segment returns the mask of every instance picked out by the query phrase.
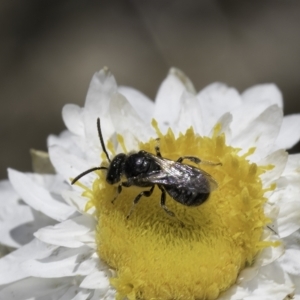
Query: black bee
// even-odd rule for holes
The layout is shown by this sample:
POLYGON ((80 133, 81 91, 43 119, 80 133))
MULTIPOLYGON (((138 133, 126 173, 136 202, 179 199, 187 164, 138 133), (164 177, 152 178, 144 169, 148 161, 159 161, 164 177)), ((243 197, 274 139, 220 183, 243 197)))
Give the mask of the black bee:
MULTIPOLYGON (((118 154, 111 160, 105 147, 100 124, 100 120, 98 117, 97 122, 97 127, 101 145, 104 152, 110 164, 107 168, 102 166, 92 168, 80 174, 72 180, 72 184, 76 183, 80 178, 87 174, 96 170, 107 170, 106 180, 110 185, 118 184, 117 195, 112 203, 122 191, 122 187, 138 186, 139 187, 150 187, 150 189, 142 192, 137 195, 129 212, 127 218, 130 216, 134 207, 139 201, 142 196, 150 197, 156 185, 161 191, 161 199, 160 203, 162 208, 171 216, 175 216, 173 212, 169 210, 165 204, 166 200, 166 193, 168 193, 173 199, 182 204, 188 206, 198 206, 207 200, 211 192, 218 187, 217 182, 207 173, 195 167, 182 163, 184 159, 198 164, 202 161, 198 158, 193 156, 183 156, 178 158, 176 162, 162 157, 159 146, 155 146, 156 155, 150 153, 142 150, 136 153, 132 153, 127 155, 123 153, 118 154), (123 177, 126 181, 121 181, 123 177)), ((221 165, 218 163, 204 162, 213 165, 221 165)))

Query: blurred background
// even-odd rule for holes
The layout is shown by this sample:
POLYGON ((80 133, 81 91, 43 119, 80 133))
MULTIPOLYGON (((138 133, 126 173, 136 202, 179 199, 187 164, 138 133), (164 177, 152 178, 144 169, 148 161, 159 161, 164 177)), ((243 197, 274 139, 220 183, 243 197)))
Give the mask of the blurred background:
MULTIPOLYGON (((257 83, 275 82, 283 92, 285 103, 285 114, 300 113, 300 0, 184 0, 148 0, 93 1, 77 0, 0 0, 0 32, 1 36, 0 59, 0 141, 0 179, 5 179, 7 166, 24 171, 31 171, 30 148, 46 150, 46 137, 51 133, 57 134, 65 128, 60 114, 65 103, 75 103, 83 105, 90 80, 93 74, 104 66, 108 66, 116 77, 118 84, 132 86, 153 98, 171 66, 179 68, 189 76, 198 90, 215 81, 225 82, 241 91, 257 83)), ((292 151, 300 151, 299 144, 292 151)))

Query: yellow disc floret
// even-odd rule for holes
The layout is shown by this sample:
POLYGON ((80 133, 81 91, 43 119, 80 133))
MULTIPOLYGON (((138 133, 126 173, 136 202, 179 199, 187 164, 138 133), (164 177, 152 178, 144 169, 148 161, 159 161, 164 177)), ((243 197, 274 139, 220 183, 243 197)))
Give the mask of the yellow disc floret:
MULTIPOLYGON (((266 200, 260 176, 269 167, 260 167, 246 159, 256 149, 251 149, 243 156, 238 155, 240 150, 226 145, 224 134, 218 134, 219 128, 215 127, 215 133, 212 138, 197 136, 191 128, 176 138, 170 128, 165 135, 160 132, 156 122, 152 122, 160 139, 160 148, 163 157, 174 160, 183 155, 197 156, 202 160, 222 164, 217 166, 206 164, 193 165, 208 173, 217 181, 218 187, 204 204, 197 207, 184 206, 167 196, 166 205, 177 216, 172 218, 160 207, 161 191, 156 187, 151 197, 143 197, 136 206, 129 219, 126 218, 134 199, 143 189, 135 187, 125 188, 112 204, 117 188, 106 183, 104 170, 97 172, 99 177, 94 183, 91 191, 85 193, 90 199, 88 207, 95 206, 98 220, 97 235, 98 254, 109 266, 116 270, 116 277, 111 279, 111 284, 117 289, 117 299, 159 299, 163 300, 174 299, 216 299, 220 293, 234 284, 240 271, 246 266, 251 264, 260 250, 271 245, 261 241, 263 229, 269 221, 265 216, 263 207, 266 200)), ((156 139, 151 139, 146 143, 141 143, 139 148, 155 154, 156 139)))

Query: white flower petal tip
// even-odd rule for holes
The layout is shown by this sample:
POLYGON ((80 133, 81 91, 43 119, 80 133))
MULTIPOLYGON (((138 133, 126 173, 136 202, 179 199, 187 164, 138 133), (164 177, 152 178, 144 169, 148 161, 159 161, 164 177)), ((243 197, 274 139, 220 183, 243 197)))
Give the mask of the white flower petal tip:
POLYGON ((166 131, 169 127, 173 128, 176 124, 176 120, 177 120, 180 109, 180 100, 182 95, 185 91, 194 94, 194 89, 190 81, 182 72, 174 68, 170 70, 170 71, 166 79, 164 80, 159 89, 156 97, 154 113, 153 117, 158 121, 161 130, 166 131))
POLYGON ((44 242, 49 244, 71 248, 76 248, 89 244, 87 243, 94 245, 95 241, 94 230, 96 226, 96 222, 94 218, 90 216, 82 215, 81 216, 65 221, 56 225, 42 228, 35 233, 35 237, 44 242))
MULTIPOLYGON (((29 269, 23 267, 23 263, 29 260, 34 259, 40 260, 45 258, 49 256, 53 251, 57 249, 57 246, 55 246, 43 243, 36 239, 34 239, 29 243, 0 259, 0 285, 8 284, 18 280, 23 279, 30 276, 29 269)), ((0 289, 0 296, 1 294, 1 287, 0 289)))
MULTIPOLYGON (((230 127, 232 122, 232 115, 229 113, 225 113, 225 114, 221 116, 215 125, 216 126, 220 126, 220 131, 219 129, 218 135, 225 134, 227 143, 230 143, 231 141, 231 131, 230 127)), ((212 137, 215 131, 214 127, 208 136, 212 137)))
MULTIPOLYGON (((58 173, 61 174, 67 183, 71 184, 71 178, 75 178, 79 174, 84 171, 92 167, 92 166, 88 164, 85 160, 70 152, 70 150, 66 150, 58 146, 51 146, 49 149, 50 160, 58 173)), ((88 185, 95 180, 97 176, 94 172, 88 174, 81 179, 83 184, 88 185)), ((77 185, 74 185, 74 188, 77 189, 77 185)), ((95 166, 99 165, 99 162, 94 165, 95 166)))
MULTIPOLYGON (((236 284, 245 284, 245 282, 248 282, 255 278, 259 272, 261 268, 272 263, 282 256, 284 253, 284 247, 282 244, 275 247, 269 247, 262 250, 257 256, 254 262, 251 266, 246 268, 241 271, 236 282, 238 283, 236 284)), ((278 236, 273 234, 272 240, 271 237, 270 239, 271 234, 269 229, 265 232, 264 236, 264 240, 280 241, 278 236)))
POLYGON ((287 297, 293 293, 295 289, 293 283, 290 278, 283 270, 278 263, 275 263, 262 267, 256 275, 252 280, 235 285, 221 295, 220 299, 225 300, 229 299, 233 300, 258 300, 262 299, 267 300, 278 300, 289 299, 285 297, 287 297))
MULTIPOLYGON (((273 247, 269 247, 260 252, 255 261, 253 265, 253 267, 260 267, 268 265, 273 262, 277 260, 278 258, 282 256, 285 250, 283 245, 281 243, 280 245, 273 247)), ((280 241, 280 238, 277 236, 273 234, 273 238, 271 239, 270 238, 266 240, 271 240, 274 242, 277 241, 280 241)))
POLYGON ((300 129, 299 131, 300 125, 300 114, 294 114, 292 115, 284 116, 282 125, 278 136, 276 142, 277 147, 280 148, 288 149, 293 147, 300 139, 300 129))
POLYGON ((20 172, 10 169, 8 171, 10 181, 15 189, 26 203, 35 209, 35 210, 43 212, 46 215, 58 221, 62 221, 67 219, 75 213, 75 210, 67 205, 58 201, 52 197, 51 193, 41 186, 35 183, 26 175, 20 172))
POLYGON ((17 248, 22 245, 18 239, 14 237, 15 235, 15 228, 19 226, 21 227, 28 223, 33 222, 34 218, 33 214, 30 208, 26 206, 18 206, 6 205, 6 207, 0 206, 0 244, 8 246, 17 248))
POLYGON ((117 84, 114 77, 111 73, 108 68, 104 68, 96 73, 94 75, 91 81, 88 91, 85 104, 85 108, 92 111, 96 109, 99 114, 103 108, 107 112, 107 103, 106 103, 109 98, 111 94, 117 91, 117 84))
POLYGON ((138 149, 138 141, 147 141, 150 137, 154 135, 154 131, 150 128, 149 129, 149 124, 145 123, 138 115, 127 99, 123 95, 119 93, 115 93, 111 98, 110 107, 110 112, 112 121, 116 130, 119 134, 123 135, 124 141, 128 147, 128 149, 138 149), (138 132, 141 127, 145 129, 138 134, 140 135, 136 137, 132 134, 135 132, 138 132))
POLYGON ((192 82, 180 69, 174 67, 170 69, 169 74, 170 75, 176 77, 179 81, 180 79, 181 83, 185 86, 187 92, 194 94, 196 94, 196 90, 192 82))
POLYGON ((268 155, 257 163, 262 166, 265 165, 273 165, 274 167, 273 169, 261 175, 261 178, 263 182, 265 187, 267 187, 272 183, 276 182, 282 174, 286 166, 288 159, 288 153, 284 150, 278 150, 268 155))
MULTIPOLYGON (((262 157, 264 157, 268 155, 274 146, 275 141, 278 135, 282 121, 283 115, 282 109, 281 109, 276 105, 272 105, 267 108, 258 116, 251 122, 240 133, 235 135, 232 139, 232 143, 235 147, 247 150, 252 147, 256 148, 255 152, 250 156, 249 156, 252 161, 258 161, 262 157)), ((241 154, 244 152, 242 150, 241 154)))
MULTIPOLYGON (((11 204, 18 204, 18 201, 20 197, 16 191, 13 188, 9 180, 0 180, 0 195, 1 199, 6 199, 6 202, 8 202, 11 204)), ((3 204, 1 201, 0 204, 3 204)))
POLYGON ((20 197, 14 190, 11 184, 8 180, 2 180, 0 183, 0 258, 8 251, 5 246, 12 247, 19 247, 21 244, 14 237, 15 228, 22 227, 23 224, 29 223, 34 220, 34 216, 30 207, 23 205, 19 203, 20 197), (1 247, 1 244, 6 245, 1 247))
POLYGON ((199 92, 197 96, 201 109, 204 127, 204 134, 207 135, 213 128, 217 120, 221 118, 225 113, 229 112, 236 107, 240 106, 242 102, 241 98, 236 89, 228 87, 224 84, 220 83, 214 83, 209 85, 199 92))
POLYGON ((110 285, 108 275, 107 277, 107 272, 103 271, 96 271, 85 277, 85 279, 81 282, 80 287, 82 288, 93 289, 108 290, 110 285))
POLYGON ((20 197, 13 188, 11 184, 8 180, 0 181, 0 244, 6 245, 6 249, 8 247, 18 248, 30 242, 34 237, 33 233, 41 227, 54 224, 55 220, 52 219, 28 206, 22 201, 20 197), (4 202, 1 201, 3 198, 4 202))
POLYGON ((141 92, 129 87, 123 86, 122 86, 118 88, 118 92, 124 96, 129 102, 141 119, 146 121, 146 122, 150 123, 154 110, 154 102, 148 98, 148 97, 141 93, 141 92))
POLYGON ((45 278, 55 278, 71 276, 85 276, 89 274, 95 270, 99 258, 93 255, 94 250, 86 246, 83 246, 78 248, 72 248, 60 247, 55 250, 47 257, 42 260, 38 259, 28 259, 22 263, 22 269, 27 271, 29 276, 45 278))
POLYGON ((82 194, 77 191, 64 191, 63 193, 62 191, 62 196, 67 203, 72 207, 74 207, 78 212, 82 214, 86 214, 93 215, 95 211, 95 207, 92 207, 87 210, 86 209, 87 205, 89 200, 86 198, 81 196, 81 195, 82 194))
POLYGON ((63 107, 62 114, 63 120, 67 127, 69 131, 70 131, 80 136, 84 136, 84 125, 81 119, 82 110, 79 106, 72 104, 67 104, 63 107))
POLYGON ((281 91, 278 88, 275 84, 260 84, 245 90, 242 94, 242 98, 244 103, 248 102, 252 104, 253 105, 260 102, 264 102, 268 103, 268 106, 273 105, 278 105, 281 109, 283 106, 283 99, 281 91))
POLYGON ((300 154, 292 154, 288 156, 288 160, 286 166, 286 167, 283 173, 283 176, 290 178, 291 177, 299 176, 300 174, 300 154))
MULTIPOLYGON (((286 250, 284 254, 279 260, 280 263, 283 267, 288 273, 298 277, 300 281, 300 262, 299 258, 300 252, 299 246, 300 242, 300 234, 299 232, 295 232, 294 234, 289 236, 289 237, 283 239, 286 250)), ((298 285, 299 293, 300 291, 300 285, 298 285)))
POLYGON ((278 231, 280 238, 284 238, 290 235, 296 231, 300 228, 300 203, 298 199, 296 201, 286 202, 280 208, 280 209, 277 222, 278 226, 278 231))
POLYGON ((198 102, 196 96, 188 92, 184 91, 181 98, 180 99, 180 104, 181 108, 178 115, 176 122, 177 125, 178 123, 178 131, 184 133, 188 128, 192 126, 196 132, 203 136, 204 132, 202 121, 201 110, 198 102))

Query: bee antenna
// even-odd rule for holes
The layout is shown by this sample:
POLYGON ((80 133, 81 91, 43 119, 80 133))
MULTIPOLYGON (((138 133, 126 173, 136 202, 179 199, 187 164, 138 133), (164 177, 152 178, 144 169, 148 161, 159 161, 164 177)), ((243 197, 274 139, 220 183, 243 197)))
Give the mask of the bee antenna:
POLYGON ((78 181, 79 179, 87 174, 97 170, 107 169, 105 170, 109 169, 105 167, 95 167, 90 169, 89 169, 83 172, 74 178, 71 183, 72 185, 78 181))
POLYGON ((109 162, 111 162, 103 140, 103 137, 100 124, 100 118, 97 118, 97 125, 98 133, 100 140, 100 144, 101 142, 102 149, 104 152, 109 162))

